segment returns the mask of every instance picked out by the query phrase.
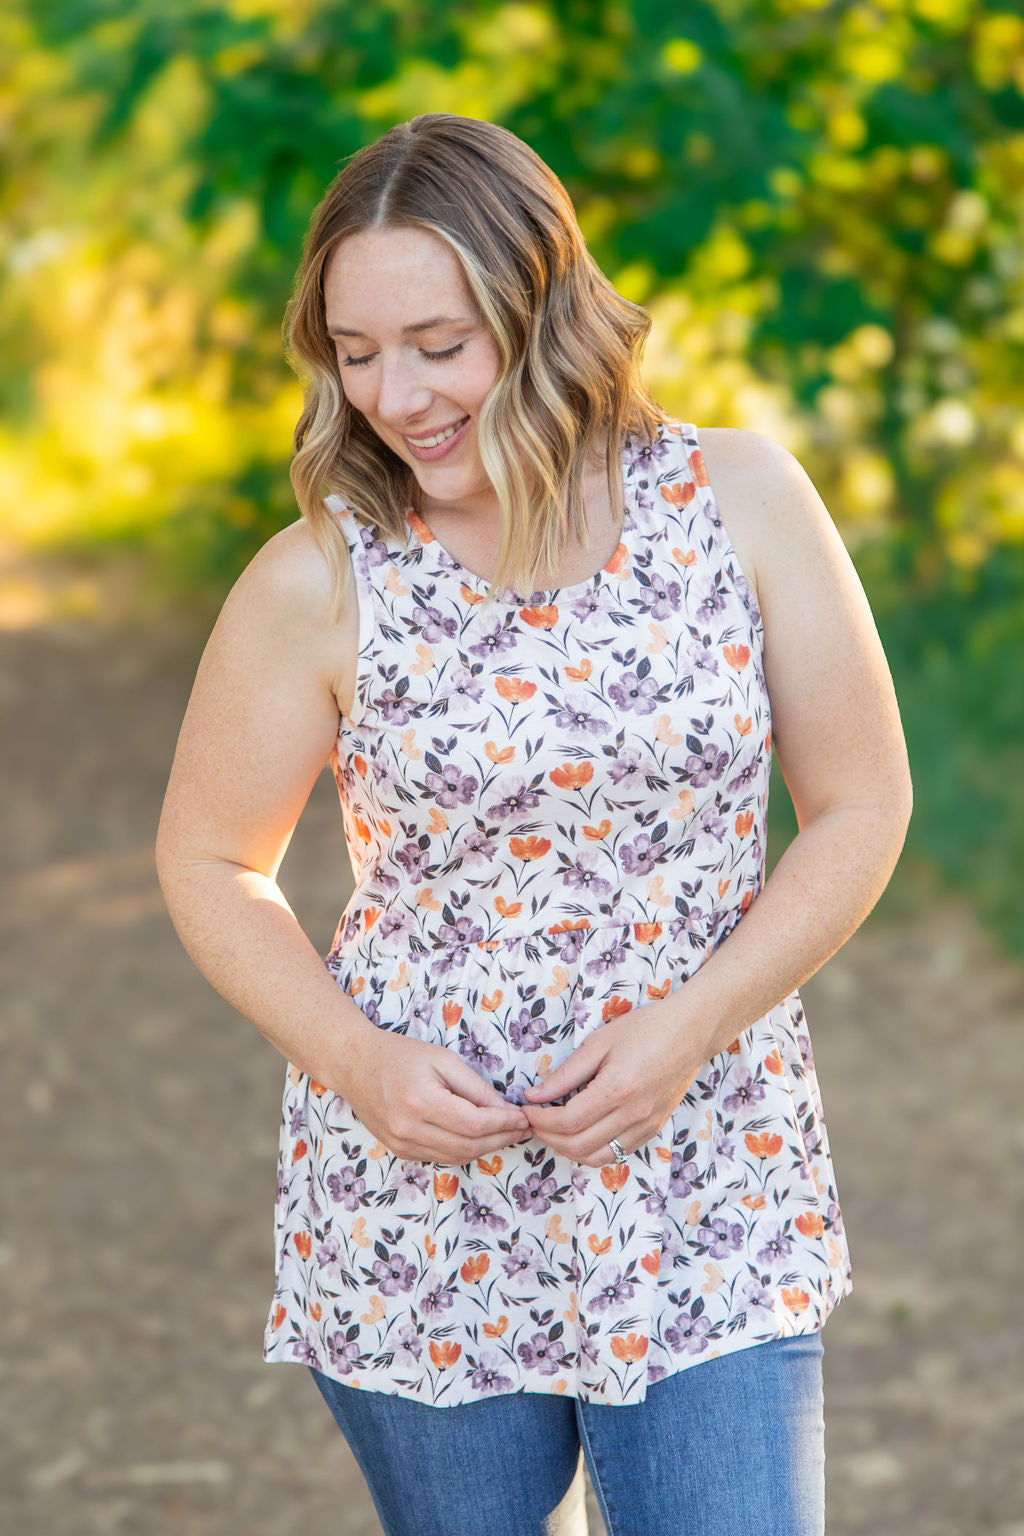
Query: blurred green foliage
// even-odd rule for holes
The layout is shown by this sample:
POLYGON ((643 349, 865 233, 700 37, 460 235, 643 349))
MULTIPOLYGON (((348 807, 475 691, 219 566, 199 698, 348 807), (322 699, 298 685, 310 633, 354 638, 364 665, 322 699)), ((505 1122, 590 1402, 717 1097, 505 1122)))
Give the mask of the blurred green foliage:
POLYGON ((310 212, 343 159, 398 120, 436 109, 498 120, 529 142, 566 182, 594 257, 620 290, 652 311, 647 380, 665 407, 696 423, 753 427, 785 443, 807 467, 855 556, 892 663, 911 750, 917 800, 907 850, 972 897, 1004 942, 1024 954, 1017 875, 1024 857, 1024 617, 1024 23, 1016 0, 710 0, 671 8, 656 0, 465 4, 446 0, 175 0, 9 0, 0 18, 0 112, 5 176, 0 192, 1 322, 0 533, 10 549, 146 550, 159 592, 220 591, 268 534, 296 516, 286 469, 300 392, 281 355, 280 322, 310 212))

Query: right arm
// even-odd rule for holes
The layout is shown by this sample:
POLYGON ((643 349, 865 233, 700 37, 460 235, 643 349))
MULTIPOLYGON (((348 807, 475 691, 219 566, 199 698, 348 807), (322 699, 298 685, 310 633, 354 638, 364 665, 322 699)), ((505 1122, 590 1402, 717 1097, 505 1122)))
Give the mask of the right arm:
POLYGON ((279 532, 260 550, 232 588, 204 650, 179 736, 158 829, 155 857, 161 888, 180 941, 206 979, 295 1066, 346 1099, 370 1131, 401 1157, 460 1164, 504 1147, 530 1129, 528 1121, 452 1051, 374 1026, 338 984, 298 922, 276 880, 295 826, 337 737, 339 714, 332 662, 338 653, 338 630, 328 625, 329 572, 310 530, 301 522, 279 532))

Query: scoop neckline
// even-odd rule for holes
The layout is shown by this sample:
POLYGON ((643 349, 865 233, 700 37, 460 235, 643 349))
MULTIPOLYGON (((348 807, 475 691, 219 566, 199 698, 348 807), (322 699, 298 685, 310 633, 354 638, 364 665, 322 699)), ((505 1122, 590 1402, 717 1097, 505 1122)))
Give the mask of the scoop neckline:
MULTIPOLYGON (((558 599, 564 602, 595 592, 600 586, 604 577, 618 569, 620 551, 631 515, 635 517, 636 505, 633 482, 628 480, 625 471, 632 447, 632 434, 627 432, 620 455, 625 511, 618 541, 607 562, 595 573, 572 585, 551 589, 534 589, 528 594, 516 595, 513 588, 504 587, 494 600, 513 607, 542 606, 558 599)), ((418 545, 426 551, 434 543, 454 575, 485 592, 492 583, 463 566, 446 548, 415 508, 409 507, 405 513, 405 520, 418 545), (424 540, 416 525, 417 521, 430 535, 430 541, 424 540)))

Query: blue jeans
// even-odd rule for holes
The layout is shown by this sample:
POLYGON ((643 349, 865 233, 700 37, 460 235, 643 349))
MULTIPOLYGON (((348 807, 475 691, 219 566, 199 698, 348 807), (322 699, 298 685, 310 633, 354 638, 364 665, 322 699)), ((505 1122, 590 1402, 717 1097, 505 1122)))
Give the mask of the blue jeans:
POLYGON ((308 1368, 360 1465, 387 1536, 548 1536, 586 1532, 579 1511, 581 1450, 610 1536, 821 1536, 824 1531, 824 1435, 821 1333, 775 1339, 697 1363, 651 1385, 642 1404, 612 1406, 555 1395, 514 1393, 445 1408, 347 1386, 308 1368))

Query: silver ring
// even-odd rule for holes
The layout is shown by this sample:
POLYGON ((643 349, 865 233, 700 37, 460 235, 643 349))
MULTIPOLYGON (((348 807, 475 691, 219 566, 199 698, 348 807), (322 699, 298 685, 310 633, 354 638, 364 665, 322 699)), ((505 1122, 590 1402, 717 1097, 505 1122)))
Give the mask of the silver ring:
POLYGON ((617 1138, 611 1137, 609 1143, 615 1157, 616 1163, 620 1164, 628 1161, 628 1155, 617 1138))

